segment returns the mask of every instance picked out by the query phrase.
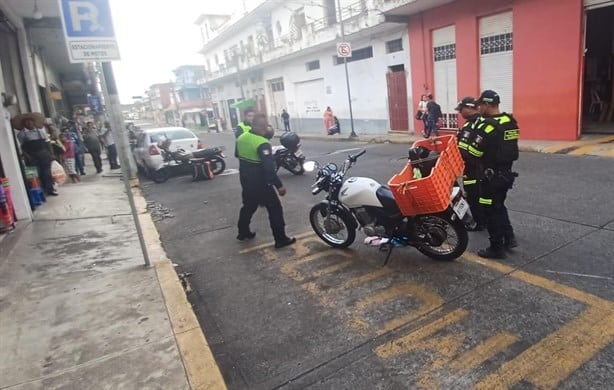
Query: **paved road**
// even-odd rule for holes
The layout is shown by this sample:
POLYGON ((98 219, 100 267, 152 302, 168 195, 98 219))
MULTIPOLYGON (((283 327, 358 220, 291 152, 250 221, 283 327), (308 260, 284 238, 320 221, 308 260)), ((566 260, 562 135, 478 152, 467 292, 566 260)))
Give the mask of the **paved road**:
MULTIPOLYGON (((309 207, 322 197, 312 197, 309 190, 313 177, 280 172, 289 194, 283 199, 288 231, 300 238, 295 247, 274 250, 265 210, 257 212, 253 226, 259 235, 248 244, 235 241, 240 193, 235 158, 228 158, 230 173, 211 182, 191 182, 189 177, 175 178, 162 185, 144 182, 146 198, 167 208, 154 210, 162 240, 170 257, 188 277, 192 290, 189 295, 230 389, 308 388, 313 389, 350 388, 355 389, 438 388, 578 388, 607 389, 614 381, 614 211, 614 174, 607 158, 523 153, 517 167, 520 177, 508 201, 520 246, 506 261, 485 261, 474 253, 488 242, 486 233, 470 233, 469 251, 459 260, 447 263, 433 262, 412 248, 395 251, 391 265, 383 269, 384 254, 361 244, 362 232, 350 250, 333 250, 322 243, 311 232, 307 218, 309 207)), ((303 151, 321 162, 341 162, 348 153, 340 150, 366 147, 368 152, 353 169, 353 175, 366 175, 383 182, 402 167, 406 146, 306 141, 303 151)), ((233 145, 230 136, 204 133, 204 143, 233 145)))

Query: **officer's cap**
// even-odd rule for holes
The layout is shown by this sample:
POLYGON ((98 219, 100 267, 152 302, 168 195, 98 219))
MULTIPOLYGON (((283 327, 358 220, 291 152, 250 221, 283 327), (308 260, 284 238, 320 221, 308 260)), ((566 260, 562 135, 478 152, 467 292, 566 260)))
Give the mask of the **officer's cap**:
POLYGON ((477 101, 478 104, 484 104, 499 105, 500 103, 500 98, 498 94, 494 91, 492 90, 484 90, 481 94, 477 101))
POLYGON ((472 97, 465 97, 460 101, 459 101, 455 110, 459 111, 463 108, 466 107, 475 109, 477 107, 477 103, 475 99, 472 97))

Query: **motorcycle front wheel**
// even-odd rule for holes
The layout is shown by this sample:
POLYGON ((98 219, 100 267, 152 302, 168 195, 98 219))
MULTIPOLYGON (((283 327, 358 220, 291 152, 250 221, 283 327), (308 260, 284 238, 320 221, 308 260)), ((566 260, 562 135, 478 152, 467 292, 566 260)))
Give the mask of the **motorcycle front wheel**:
POLYGON ((226 168, 226 164, 224 159, 220 157, 214 157, 209 160, 211 169, 214 175, 218 175, 222 173, 225 169, 226 168))
POLYGON ((331 210, 330 215, 328 208, 325 204, 317 204, 310 210, 310 222, 315 233, 325 242, 329 245, 336 248, 346 248, 354 242, 356 235, 356 231, 351 226, 353 225, 350 219, 352 216, 346 213, 335 210, 331 210))
POLYGON ((451 261, 462 255, 466 250, 468 243, 468 233, 463 223, 450 208, 442 213, 418 216, 415 221, 416 225, 416 229, 420 243, 417 248, 420 252, 435 260, 444 261, 451 261))
POLYGON ((167 181, 169 179, 170 175, 170 171, 167 166, 162 168, 155 170, 150 171, 150 175, 153 181, 157 183, 163 183, 167 181))

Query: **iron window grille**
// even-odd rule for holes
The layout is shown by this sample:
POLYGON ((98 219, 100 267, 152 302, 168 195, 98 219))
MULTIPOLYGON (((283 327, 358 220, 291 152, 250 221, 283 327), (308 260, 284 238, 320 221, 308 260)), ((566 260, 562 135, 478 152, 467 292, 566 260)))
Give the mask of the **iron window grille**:
POLYGON ((480 51, 482 55, 508 51, 513 51, 513 33, 504 33, 506 34, 493 35, 495 36, 482 37, 480 40, 480 51))

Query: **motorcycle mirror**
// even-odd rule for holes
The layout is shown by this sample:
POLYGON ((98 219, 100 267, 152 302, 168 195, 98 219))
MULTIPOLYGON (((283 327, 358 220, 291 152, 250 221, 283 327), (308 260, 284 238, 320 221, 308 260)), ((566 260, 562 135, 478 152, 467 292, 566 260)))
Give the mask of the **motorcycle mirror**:
POLYGON ((307 161, 303 164, 303 168, 308 172, 312 172, 319 168, 320 166, 318 162, 316 161, 307 161))

